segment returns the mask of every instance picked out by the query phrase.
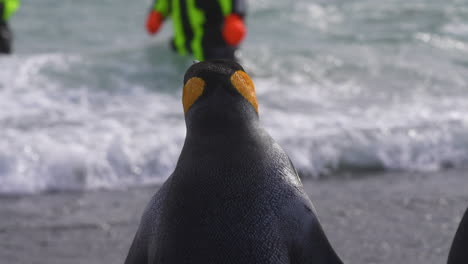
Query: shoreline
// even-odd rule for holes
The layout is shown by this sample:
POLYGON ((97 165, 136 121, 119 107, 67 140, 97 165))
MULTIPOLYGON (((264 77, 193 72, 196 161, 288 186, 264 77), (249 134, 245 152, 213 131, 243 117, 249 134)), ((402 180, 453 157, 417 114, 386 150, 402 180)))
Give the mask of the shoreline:
MULTIPOLYGON (((412 263, 416 264, 445 263, 454 234, 462 215, 468 204, 468 170, 453 170, 433 173, 379 173, 369 177, 354 177, 354 179, 332 178, 321 180, 308 180, 303 182, 305 188, 315 206, 328 238, 345 263, 368 264, 412 263)), ((0 197, 0 258, 10 264, 21 263, 47 264, 54 263, 123 263, 136 230, 143 210, 150 198, 157 191, 158 186, 128 188, 124 190, 99 190, 86 192, 50 193, 39 195, 7 197, 0 197)))

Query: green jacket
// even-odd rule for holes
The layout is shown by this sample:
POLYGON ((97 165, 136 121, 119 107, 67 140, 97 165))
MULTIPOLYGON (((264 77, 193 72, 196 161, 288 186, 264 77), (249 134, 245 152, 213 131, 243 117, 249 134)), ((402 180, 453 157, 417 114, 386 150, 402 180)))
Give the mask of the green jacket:
POLYGON ((191 53, 197 60, 204 61, 204 52, 206 49, 223 47, 227 45, 222 37, 222 27, 225 17, 231 14, 236 14, 244 18, 246 10, 246 0, 155 0, 152 9, 162 14, 164 18, 170 17, 172 21, 174 34, 173 45, 176 50, 179 54, 184 55, 191 53))
POLYGON ((3 13, 1 15, 2 20, 7 21, 16 11, 19 8, 20 4, 20 0, 0 0, 0 10, 3 10, 3 13))

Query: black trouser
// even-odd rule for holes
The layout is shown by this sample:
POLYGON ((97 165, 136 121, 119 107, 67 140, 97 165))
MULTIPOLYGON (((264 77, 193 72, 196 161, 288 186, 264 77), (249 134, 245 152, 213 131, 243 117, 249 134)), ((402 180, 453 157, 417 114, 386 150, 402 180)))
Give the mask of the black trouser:
POLYGON ((0 53, 6 54, 10 54, 12 50, 11 47, 12 38, 12 34, 6 21, 0 21, 0 53))
POLYGON ((208 47, 204 49, 204 56, 205 60, 221 59, 228 60, 232 60, 236 61, 237 59, 235 55, 236 48, 234 47, 226 46, 224 47, 208 47))
MULTIPOLYGON (((206 60, 212 60, 216 59, 231 60, 237 61, 236 53, 237 47, 234 47, 225 45, 225 46, 216 47, 212 46, 207 46, 203 47, 203 52, 205 61, 206 60)), ((170 46, 173 51, 177 52, 177 50, 174 43, 174 39, 171 39, 170 44, 170 46)), ((190 47, 186 47, 189 51, 191 54, 190 47)))
POLYGON ((11 49, 12 35, 7 22, 3 20, 4 8, 4 4, 0 2, 0 54, 2 53, 7 54, 11 53, 11 49))

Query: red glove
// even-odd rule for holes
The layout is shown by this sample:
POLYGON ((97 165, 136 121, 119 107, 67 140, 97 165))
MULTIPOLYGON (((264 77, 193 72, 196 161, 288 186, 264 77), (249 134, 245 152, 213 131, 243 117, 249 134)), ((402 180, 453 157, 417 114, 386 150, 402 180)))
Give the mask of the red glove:
POLYGON ((162 24, 164 19, 162 15, 162 14, 157 11, 151 11, 148 16, 147 19, 146 23, 146 27, 148 34, 153 35, 158 31, 162 24))
POLYGON ((244 38, 246 34, 246 28, 244 23, 241 17, 235 14, 231 14, 225 18, 224 25, 222 32, 223 37, 227 44, 234 46, 238 45, 244 38))

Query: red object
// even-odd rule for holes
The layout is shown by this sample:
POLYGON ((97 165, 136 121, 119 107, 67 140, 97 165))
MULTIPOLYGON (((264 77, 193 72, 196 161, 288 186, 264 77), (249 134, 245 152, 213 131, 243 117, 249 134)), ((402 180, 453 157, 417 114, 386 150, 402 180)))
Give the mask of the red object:
POLYGON ((231 14, 225 18, 224 25, 222 32, 223 37, 227 44, 234 46, 238 45, 244 38, 246 34, 246 28, 244 23, 241 17, 237 15, 233 14, 231 14))
POLYGON ((147 32, 152 35, 154 35, 158 31, 162 24, 164 19, 161 13, 160 13, 156 11, 151 11, 148 16, 147 18, 146 25, 147 32))

